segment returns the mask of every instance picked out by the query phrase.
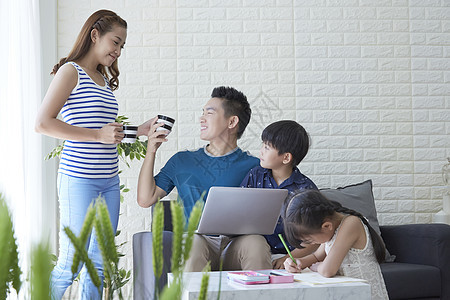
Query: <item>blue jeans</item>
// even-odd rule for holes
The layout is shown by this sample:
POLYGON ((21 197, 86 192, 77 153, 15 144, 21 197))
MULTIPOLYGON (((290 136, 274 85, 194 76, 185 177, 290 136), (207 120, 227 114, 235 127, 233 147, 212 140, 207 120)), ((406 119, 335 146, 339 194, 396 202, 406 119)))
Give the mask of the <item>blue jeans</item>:
MULTIPOLYGON (((105 198, 114 231, 116 231, 118 222, 120 205, 120 196, 119 179, 118 175, 112 178, 102 179, 89 179, 72 177, 64 174, 58 174, 58 192, 60 211, 59 254, 58 261, 51 275, 52 294, 52 298, 58 300, 62 298, 66 290, 72 283, 73 279, 77 276, 81 269, 81 264, 76 275, 72 275, 71 268, 75 249, 63 229, 67 226, 78 236, 80 232, 88 207, 100 194, 105 198)), ((95 299, 101 299, 102 286, 99 291, 91 281, 88 273, 83 264, 80 279, 79 289, 80 299, 88 300, 95 299)), ((89 258, 91 259, 103 283, 103 266, 101 253, 96 240, 95 231, 93 231, 92 235, 88 238, 86 246, 89 258)))

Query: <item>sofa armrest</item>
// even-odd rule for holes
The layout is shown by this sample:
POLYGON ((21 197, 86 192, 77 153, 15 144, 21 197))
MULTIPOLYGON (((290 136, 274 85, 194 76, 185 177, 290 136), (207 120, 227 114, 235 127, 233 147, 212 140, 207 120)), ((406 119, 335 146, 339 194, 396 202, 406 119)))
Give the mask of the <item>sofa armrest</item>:
POLYGON ((441 273, 441 286, 442 290, 441 299, 450 299, 450 285, 445 283, 450 283, 450 225, 444 224, 407 224, 409 225, 383 226, 380 227, 382 236, 387 248, 391 254, 396 256, 396 262, 405 263, 428 265, 434 266, 440 269, 441 273))
POLYGON ((391 254, 396 255, 396 262, 403 262, 408 263, 430 265, 440 267, 450 263, 450 226, 445 224, 407 224, 409 225, 383 226, 380 227, 382 236, 387 248, 391 254))
MULTIPOLYGON (((155 285, 156 280, 153 269, 152 253, 153 243, 153 237, 151 232, 143 231, 145 232, 139 232, 133 235, 133 299, 139 300, 144 299, 154 299, 155 285)), ((172 238, 173 232, 163 231, 163 269, 161 277, 158 282, 160 292, 163 288, 167 283, 167 273, 170 272, 171 266, 172 238)))

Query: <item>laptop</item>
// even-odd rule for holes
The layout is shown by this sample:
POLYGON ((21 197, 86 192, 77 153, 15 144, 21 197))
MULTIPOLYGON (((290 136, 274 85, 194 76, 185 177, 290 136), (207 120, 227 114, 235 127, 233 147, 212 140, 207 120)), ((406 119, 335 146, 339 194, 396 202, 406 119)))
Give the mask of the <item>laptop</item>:
POLYGON ((269 235, 273 233, 280 215, 282 206, 288 194, 288 190, 284 189, 243 188, 239 187, 214 187, 210 188, 198 227, 197 233, 205 234, 239 235, 252 234, 269 235))

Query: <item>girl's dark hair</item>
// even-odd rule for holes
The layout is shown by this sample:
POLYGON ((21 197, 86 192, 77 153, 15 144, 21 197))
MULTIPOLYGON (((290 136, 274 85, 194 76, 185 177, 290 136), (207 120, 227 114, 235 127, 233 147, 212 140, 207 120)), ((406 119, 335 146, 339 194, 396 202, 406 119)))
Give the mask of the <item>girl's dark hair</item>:
POLYGON ((309 136, 305 128, 295 121, 291 120, 282 120, 269 124, 263 131, 261 135, 262 142, 269 144, 278 151, 279 155, 286 153, 291 153, 293 158, 292 162, 293 166, 297 166, 304 158, 307 154, 310 146, 309 136))
POLYGON ((301 243, 305 236, 320 232, 322 225, 326 218, 331 218, 335 212, 356 216, 360 218, 364 224, 368 227, 377 261, 380 263, 384 261, 386 248, 381 238, 370 225, 365 217, 358 212, 344 207, 337 202, 329 200, 322 194, 318 191, 314 190, 306 190, 292 196, 283 214, 284 222, 284 229, 287 240, 293 246, 297 248, 302 248, 301 243))
POLYGON ((237 136, 238 140, 242 136, 247 126, 250 121, 251 115, 251 108, 246 96, 241 92, 231 87, 220 86, 213 89, 211 96, 213 98, 222 98, 222 106, 224 109, 225 117, 236 116, 239 118, 237 136))
MULTIPOLYGON (((51 74, 56 74, 59 68, 67 62, 79 60, 87 54, 92 44, 91 35, 91 30, 96 29, 101 37, 112 30, 113 26, 116 25, 127 29, 127 22, 112 11, 106 10, 100 10, 95 12, 87 19, 82 28, 72 49, 67 57, 61 58, 59 62, 54 66, 51 74)), ((110 87, 113 90, 117 89, 119 84, 118 77, 120 73, 118 67, 117 58, 109 68, 99 64, 96 69, 108 79, 110 87)))

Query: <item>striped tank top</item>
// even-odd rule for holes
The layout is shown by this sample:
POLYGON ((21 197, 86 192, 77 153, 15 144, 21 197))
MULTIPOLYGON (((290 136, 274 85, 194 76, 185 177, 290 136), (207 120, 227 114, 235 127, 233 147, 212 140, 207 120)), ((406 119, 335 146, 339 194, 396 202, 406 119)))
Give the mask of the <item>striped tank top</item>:
MULTIPOLYGON (((78 73, 78 82, 68 98, 61 111, 61 115, 65 123, 75 126, 93 129, 100 129, 106 124, 114 122, 118 112, 118 105, 113 93, 106 79, 104 86, 97 85, 80 66, 73 62, 67 62, 74 66, 78 73)), ((59 172, 70 176, 84 178, 111 178, 118 174, 118 156, 116 144, 105 144, 98 142, 82 142, 66 140, 64 144, 59 166, 59 172)))

